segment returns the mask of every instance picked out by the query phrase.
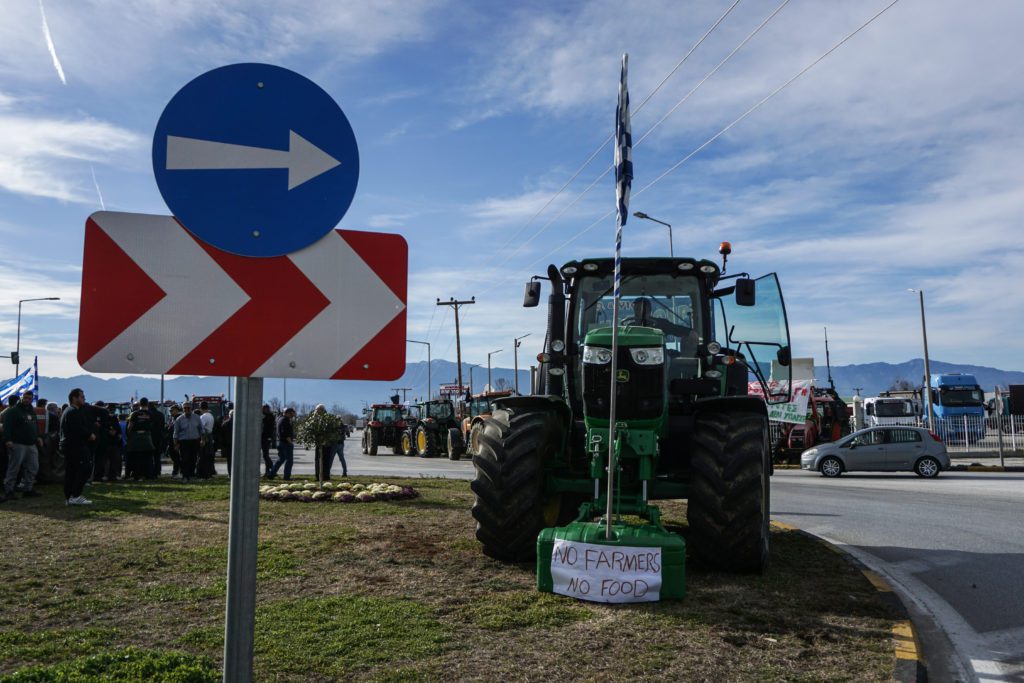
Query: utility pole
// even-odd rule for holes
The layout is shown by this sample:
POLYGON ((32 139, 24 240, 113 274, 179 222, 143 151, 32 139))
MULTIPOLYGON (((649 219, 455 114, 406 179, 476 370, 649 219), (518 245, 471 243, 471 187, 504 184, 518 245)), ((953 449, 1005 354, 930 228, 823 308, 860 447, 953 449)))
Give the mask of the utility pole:
POLYGON ((431 371, 431 346, 429 342, 406 339, 406 343, 413 343, 425 345, 427 348, 428 361, 427 374, 428 387, 427 400, 431 400, 433 391, 431 371))
POLYGON ((461 301, 451 298, 447 301, 443 302, 437 297, 437 306, 450 306, 454 309, 454 313, 456 333, 457 361, 457 382, 461 391, 462 383, 461 343, 460 336, 460 327, 459 310, 460 306, 475 304, 475 295, 469 301, 463 300, 461 301))
POLYGON ((519 395, 518 370, 518 349, 521 345, 521 340, 531 335, 528 333, 514 339, 514 386, 516 394, 519 395))
POLYGON ((407 392, 414 389, 411 387, 393 387, 392 390, 393 392, 402 391, 402 399, 403 405, 406 401, 407 392))
POLYGON ((829 350, 827 334, 827 326, 824 329, 825 341, 826 361, 828 377, 828 381, 831 389, 835 392, 835 387, 833 379, 831 375, 830 362, 829 350))
POLYGON ((934 409, 930 389, 930 367, 927 338, 923 290, 915 289, 909 289, 908 291, 919 293, 920 312, 922 331, 924 358, 924 365, 925 375, 922 390, 922 398, 926 401, 928 422, 929 429, 937 433, 938 429, 935 423, 934 409))

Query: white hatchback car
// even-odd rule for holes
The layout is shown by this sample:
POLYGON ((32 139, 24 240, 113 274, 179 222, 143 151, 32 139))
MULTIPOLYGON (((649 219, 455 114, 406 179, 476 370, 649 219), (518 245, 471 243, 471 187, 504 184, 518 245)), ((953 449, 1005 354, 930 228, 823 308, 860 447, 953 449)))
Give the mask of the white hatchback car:
POLYGON ((951 463, 944 444, 938 436, 926 429, 907 426, 889 426, 864 429, 853 433, 835 442, 822 444, 804 451, 801 456, 801 469, 816 471, 827 477, 839 477, 843 472, 864 471, 912 471, 922 477, 930 478, 949 468, 951 463))

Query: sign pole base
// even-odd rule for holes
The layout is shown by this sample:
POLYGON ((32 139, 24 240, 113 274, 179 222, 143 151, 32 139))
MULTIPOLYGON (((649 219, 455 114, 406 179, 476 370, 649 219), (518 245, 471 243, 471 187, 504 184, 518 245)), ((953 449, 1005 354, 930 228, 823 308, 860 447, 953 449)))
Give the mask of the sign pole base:
POLYGON ((233 446, 230 491, 230 504, 224 658, 224 683, 240 683, 253 681, 253 666, 259 502, 261 411, 263 388, 263 378, 236 377, 235 382, 235 413, 233 419, 233 446))

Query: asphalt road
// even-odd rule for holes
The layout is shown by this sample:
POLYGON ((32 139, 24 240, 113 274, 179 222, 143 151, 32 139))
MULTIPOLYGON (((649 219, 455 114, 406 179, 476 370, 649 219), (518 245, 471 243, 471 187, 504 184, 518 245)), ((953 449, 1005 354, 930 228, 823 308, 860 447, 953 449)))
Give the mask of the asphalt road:
POLYGON ((997 681, 1024 680, 1024 523, 1024 474, 1006 473, 991 474, 948 472, 933 480, 923 480, 912 474, 845 474, 834 481, 803 471, 779 470, 772 479, 772 518, 788 523, 843 546, 871 568, 889 578, 908 606, 922 641, 922 650, 932 681, 965 680, 997 681))

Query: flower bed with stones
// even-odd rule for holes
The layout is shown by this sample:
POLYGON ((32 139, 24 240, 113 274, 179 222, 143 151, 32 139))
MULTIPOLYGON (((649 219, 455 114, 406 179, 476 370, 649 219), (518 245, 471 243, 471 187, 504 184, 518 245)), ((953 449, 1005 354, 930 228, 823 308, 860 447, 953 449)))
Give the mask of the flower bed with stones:
POLYGON ((342 483, 324 482, 319 485, 307 482, 276 485, 264 485, 260 487, 260 495, 264 500, 311 502, 337 502, 344 503, 367 502, 416 498, 419 494, 411 486, 400 486, 383 483, 373 483, 367 484, 340 482, 342 483))

